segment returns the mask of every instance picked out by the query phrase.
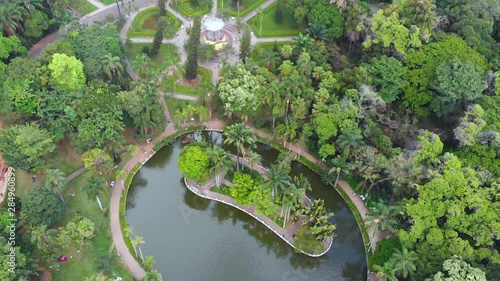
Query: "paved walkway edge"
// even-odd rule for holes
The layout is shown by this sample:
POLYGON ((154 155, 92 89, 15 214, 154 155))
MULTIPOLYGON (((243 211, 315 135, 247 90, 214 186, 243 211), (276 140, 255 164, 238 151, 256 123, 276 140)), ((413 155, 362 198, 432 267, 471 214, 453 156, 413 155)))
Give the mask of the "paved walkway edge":
MULTIPOLYGON (((273 227, 268 224, 260 217, 262 215, 255 215, 237 204, 234 204, 228 201, 211 196, 208 195, 201 192, 196 188, 191 185, 192 181, 188 180, 184 177, 184 181, 188 189, 195 194, 203 198, 215 201, 231 206, 244 212, 263 224, 289 245, 295 249, 297 249, 292 243, 281 234, 273 227)), ((330 249, 333 243, 333 239, 329 238, 330 242, 325 250, 319 254, 311 254, 300 250, 300 252, 308 256, 313 257, 320 257, 327 253, 330 249)))

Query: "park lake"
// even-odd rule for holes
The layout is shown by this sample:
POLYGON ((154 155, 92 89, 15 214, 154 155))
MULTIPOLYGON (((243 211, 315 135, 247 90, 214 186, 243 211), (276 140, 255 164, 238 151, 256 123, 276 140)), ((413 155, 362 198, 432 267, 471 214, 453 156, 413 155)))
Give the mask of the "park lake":
MULTIPOLYGON (((183 146, 182 140, 187 139, 203 140, 210 145, 223 143, 222 133, 205 131, 192 133, 181 136, 172 144, 161 149, 143 166, 135 176, 128 192, 127 205, 127 224, 134 229, 134 233, 143 237, 146 243, 139 246, 144 256, 153 255, 156 261, 155 266, 167 280, 198 281, 277 281, 321 280, 350 281, 366 280, 367 276, 366 256, 359 227, 349 207, 333 187, 323 184, 317 174, 298 162, 293 163, 291 176, 302 174, 308 178, 314 189, 306 194, 311 199, 319 198, 324 199, 326 208, 335 214, 330 220, 337 226, 333 245, 326 255, 316 258, 297 253, 279 237, 255 219, 235 208, 199 197, 187 189, 177 165, 177 158, 183 146)), ((262 166, 269 166, 278 157, 278 151, 259 143, 256 150, 262 157, 262 166)), ((233 148, 224 146, 225 149, 235 152, 233 148)))

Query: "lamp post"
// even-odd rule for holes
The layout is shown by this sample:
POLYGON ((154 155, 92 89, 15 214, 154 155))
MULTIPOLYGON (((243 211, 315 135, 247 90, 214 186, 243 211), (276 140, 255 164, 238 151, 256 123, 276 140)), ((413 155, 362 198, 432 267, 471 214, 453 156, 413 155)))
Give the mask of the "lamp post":
POLYGON ((209 92, 208 95, 208 103, 209 117, 211 121, 212 115, 211 108, 210 104, 211 96, 209 92))

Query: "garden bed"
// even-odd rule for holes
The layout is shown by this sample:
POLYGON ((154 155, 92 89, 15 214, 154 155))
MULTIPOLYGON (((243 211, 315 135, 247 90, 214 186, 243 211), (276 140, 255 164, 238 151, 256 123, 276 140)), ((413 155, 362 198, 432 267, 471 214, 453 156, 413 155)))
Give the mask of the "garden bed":
POLYGON ((200 3, 199 7, 194 7, 189 0, 187 1, 186 2, 185 0, 177 4, 174 4, 170 3, 170 7, 178 12, 187 19, 192 17, 201 16, 209 13, 211 8, 207 5, 203 5, 203 3, 200 3))
MULTIPOLYGON (((127 37, 132 37, 136 36, 143 37, 154 37, 156 30, 157 25, 160 11, 158 7, 154 7, 142 11, 138 13, 134 19, 130 28, 127 33, 127 37)), ((173 15, 167 12, 167 25, 164 36, 167 38, 174 38, 177 32, 182 24, 183 23, 173 15)))

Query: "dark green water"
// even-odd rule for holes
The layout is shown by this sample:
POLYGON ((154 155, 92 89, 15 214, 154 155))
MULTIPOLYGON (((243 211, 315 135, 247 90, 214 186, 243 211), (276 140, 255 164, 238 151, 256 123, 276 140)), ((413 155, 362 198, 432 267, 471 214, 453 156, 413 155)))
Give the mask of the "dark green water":
MULTIPOLYGON (((321 280, 358 281, 367 279, 367 268, 363 244, 359 228, 348 206, 333 188, 325 186, 320 180, 319 176, 300 163, 294 163, 292 174, 304 174, 312 184, 314 190, 308 193, 309 198, 323 198, 327 207, 336 214, 332 219, 337 228, 332 248, 327 254, 319 258, 313 258, 300 254, 296 254, 291 247, 264 226, 246 214, 232 207, 201 198, 189 191, 185 186, 177 166, 177 157, 182 148, 181 139, 190 138, 202 139, 211 144, 222 144, 222 134, 214 132, 198 132, 179 137, 177 142, 164 148, 152 157, 135 176, 129 191, 127 201, 127 223, 134 228, 134 232, 145 239, 146 244, 141 246, 144 256, 153 255, 156 261, 155 268, 162 272, 164 280, 173 281, 284 281, 321 280)), ((258 151, 263 157, 263 165, 267 166, 275 160, 278 154, 276 150, 264 145, 258 145, 258 151)))

